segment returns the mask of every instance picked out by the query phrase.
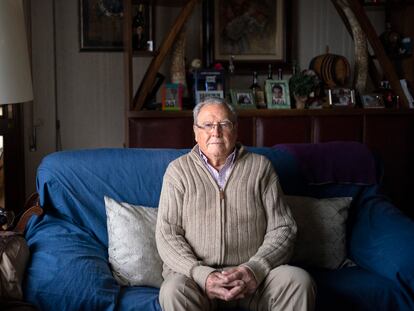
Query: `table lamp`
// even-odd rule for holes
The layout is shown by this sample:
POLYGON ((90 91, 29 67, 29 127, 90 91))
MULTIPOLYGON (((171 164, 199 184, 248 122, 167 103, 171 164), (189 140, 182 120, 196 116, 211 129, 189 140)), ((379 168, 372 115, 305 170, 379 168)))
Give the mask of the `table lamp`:
MULTIPOLYGON (((31 73, 25 22, 22 0, 0 0, 0 105, 15 104, 26 102, 33 100, 33 95, 31 73)), ((8 224, 13 221, 12 213, 0 207, 0 228, 4 228, 8 224)), ((3 150, 3 145, 0 149, 3 150)))

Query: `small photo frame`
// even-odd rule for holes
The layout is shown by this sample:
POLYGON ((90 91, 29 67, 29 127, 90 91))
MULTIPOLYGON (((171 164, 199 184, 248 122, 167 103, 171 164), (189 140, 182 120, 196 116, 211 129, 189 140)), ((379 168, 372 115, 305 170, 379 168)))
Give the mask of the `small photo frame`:
POLYGON ((355 93, 353 89, 347 88, 334 88, 328 90, 329 105, 333 107, 354 107, 355 105, 355 93))
POLYGON ((254 95, 252 90, 248 89, 232 89, 230 91, 232 103, 237 109, 255 109, 256 105, 254 95))
POLYGON ((200 102, 204 101, 205 98, 224 98, 224 94, 223 90, 217 90, 213 91, 196 91, 196 104, 200 103, 200 102))
POLYGON ((287 80, 266 80, 265 84, 266 100, 268 109, 291 109, 290 100, 289 84, 287 80))
POLYGON ((360 96, 363 109, 364 108, 385 108, 384 101, 382 95, 377 93, 370 93, 368 94, 363 94, 360 96))
POLYGON ((182 110, 182 101, 183 93, 184 89, 182 84, 174 83, 165 83, 162 89, 162 110, 169 111, 177 111, 182 110))

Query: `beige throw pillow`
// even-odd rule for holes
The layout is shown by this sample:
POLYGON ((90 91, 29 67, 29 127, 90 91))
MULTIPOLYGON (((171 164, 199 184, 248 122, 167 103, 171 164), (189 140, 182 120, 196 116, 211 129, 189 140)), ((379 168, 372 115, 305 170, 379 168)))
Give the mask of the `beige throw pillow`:
POLYGON ((294 196, 286 196, 285 199, 290 207, 298 228, 297 238, 294 253, 291 262, 299 265, 334 269, 338 268, 343 264, 346 259, 346 223, 348 215, 348 209, 352 200, 352 197, 347 197, 316 199, 317 198, 294 196))
POLYGON ((162 261, 158 254, 155 239, 155 228, 158 208, 154 208, 139 206, 126 203, 120 203, 106 196, 104 197, 107 217, 108 241, 108 247, 109 261, 114 277, 120 285, 129 286, 145 286, 160 287, 163 280, 162 275, 162 261))

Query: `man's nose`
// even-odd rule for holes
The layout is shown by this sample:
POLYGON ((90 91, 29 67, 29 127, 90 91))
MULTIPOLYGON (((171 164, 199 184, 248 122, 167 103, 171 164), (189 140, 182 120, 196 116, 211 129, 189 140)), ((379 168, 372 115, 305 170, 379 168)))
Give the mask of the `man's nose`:
POLYGON ((220 125, 219 124, 217 124, 214 126, 213 127, 211 131, 211 135, 212 134, 216 136, 221 135, 222 133, 222 129, 220 125))

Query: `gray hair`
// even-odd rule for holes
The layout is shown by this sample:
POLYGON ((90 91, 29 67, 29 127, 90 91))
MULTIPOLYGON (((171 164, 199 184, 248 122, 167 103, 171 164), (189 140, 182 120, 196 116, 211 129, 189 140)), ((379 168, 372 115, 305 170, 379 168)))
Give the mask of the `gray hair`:
POLYGON ((197 124, 197 119, 200 111, 205 105, 214 104, 221 105, 227 108, 230 113, 230 121, 234 123, 237 123, 237 115, 236 111, 232 105, 228 103, 225 99, 214 97, 207 97, 202 101, 200 102, 194 107, 193 112, 193 120, 194 124, 197 124))

